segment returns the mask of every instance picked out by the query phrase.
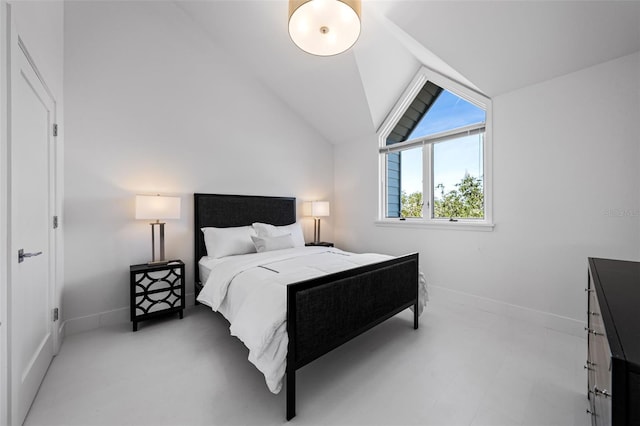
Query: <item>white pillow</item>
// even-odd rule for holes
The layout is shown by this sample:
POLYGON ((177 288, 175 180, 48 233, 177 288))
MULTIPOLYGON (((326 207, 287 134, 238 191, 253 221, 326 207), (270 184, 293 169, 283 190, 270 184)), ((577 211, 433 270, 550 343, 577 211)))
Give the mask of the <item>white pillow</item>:
POLYGON ((290 234, 285 235, 269 237, 264 237, 252 236, 251 238, 253 242, 258 253, 269 251, 285 249, 294 247, 294 242, 290 234))
POLYGON ((262 237, 279 236, 286 235, 285 233, 281 232, 273 225, 264 223, 259 223, 257 222, 252 224, 253 229, 258 237, 262 237))
POLYGON ((251 226, 244 226, 242 227, 216 228, 214 227, 200 228, 204 234, 205 244, 208 256, 215 258, 219 258, 232 255, 255 253, 257 249, 250 238, 256 234, 251 226))
POLYGON ((262 223, 253 223, 252 225, 258 237, 269 237, 280 236, 290 234, 294 244, 294 247, 305 247, 305 242, 301 226, 299 222, 297 222, 292 224, 283 226, 278 226, 262 223))

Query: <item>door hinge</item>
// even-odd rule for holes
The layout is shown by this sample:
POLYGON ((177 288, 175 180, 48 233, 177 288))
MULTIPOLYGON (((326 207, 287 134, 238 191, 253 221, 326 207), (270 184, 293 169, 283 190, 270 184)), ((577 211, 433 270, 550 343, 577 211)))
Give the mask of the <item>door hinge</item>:
POLYGON ((59 318, 59 308, 54 308, 53 311, 53 320, 54 322, 58 320, 59 318))
POLYGON ((58 124, 55 124, 54 122, 53 127, 53 136, 56 137, 58 136, 58 124))
POLYGON ((54 216, 53 217, 53 229, 57 229, 59 225, 59 223, 58 216, 56 215, 54 216))

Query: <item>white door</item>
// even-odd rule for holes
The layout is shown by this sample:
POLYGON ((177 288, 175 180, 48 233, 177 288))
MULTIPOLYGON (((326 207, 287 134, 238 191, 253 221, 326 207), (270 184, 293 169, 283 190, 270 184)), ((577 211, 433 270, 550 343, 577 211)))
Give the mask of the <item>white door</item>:
POLYGON ((10 351, 11 423, 17 425, 22 424, 52 359, 54 352, 54 334, 52 316, 54 287, 55 247, 54 234, 52 230, 52 215, 55 199, 55 161, 52 129, 55 119, 55 103, 14 27, 10 44, 11 73, 10 78, 10 135, 9 139, 10 161, 10 272, 9 343, 10 351))

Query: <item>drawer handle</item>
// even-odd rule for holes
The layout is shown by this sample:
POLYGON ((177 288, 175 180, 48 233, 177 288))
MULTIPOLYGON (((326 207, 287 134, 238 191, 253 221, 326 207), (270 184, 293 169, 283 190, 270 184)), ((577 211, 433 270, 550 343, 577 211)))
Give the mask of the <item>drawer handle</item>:
POLYGON ((596 331, 587 327, 583 328, 589 333, 594 335, 597 336, 604 336, 604 334, 596 331))
POLYGON ((592 292, 595 290, 590 288, 585 288, 585 292, 592 292))
POLYGON ((598 417, 597 416, 595 412, 590 410, 591 409, 586 409, 586 413, 587 413, 594 417, 598 417))
POLYGON ((597 312, 588 311, 588 313, 587 311, 588 315, 595 316, 599 316, 601 315, 597 312))
POLYGON ((611 398, 611 393, 605 389, 598 389, 596 385, 595 387, 594 385, 593 392, 596 396, 602 396, 606 398, 611 398))
POLYGON ((593 368, 588 365, 584 365, 583 368, 589 371, 595 371, 595 368, 593 368))

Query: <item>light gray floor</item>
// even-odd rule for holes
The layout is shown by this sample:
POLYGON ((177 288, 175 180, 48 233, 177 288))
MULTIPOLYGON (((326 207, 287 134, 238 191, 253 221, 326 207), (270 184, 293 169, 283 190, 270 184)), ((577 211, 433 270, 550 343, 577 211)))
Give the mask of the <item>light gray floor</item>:
MULTIPOLYGON (((459 305, 431 302, 420 320, 420 330, 413 331, 411 314, 405 312, 300 370, 298 374, 297 415, 289 425, 588 425, 585 374, 586 340, 459 305)), ((247 359, 248 352, 239 340, 230 336, 225 319, 199 305, 187 311, 183 320, 174 318, 141 324, 138 333, 132 333, 129 325, 112 326, 67 337, 60 353, 54 360, 24 425, 258 425, 285 424, 285 392, 275 396, 269 392, 261 375, 247 359)))

